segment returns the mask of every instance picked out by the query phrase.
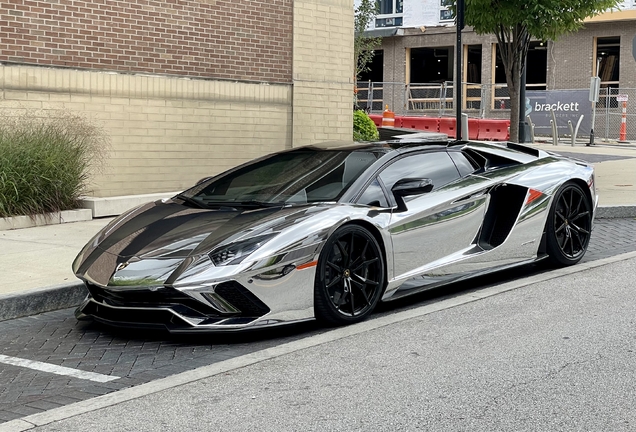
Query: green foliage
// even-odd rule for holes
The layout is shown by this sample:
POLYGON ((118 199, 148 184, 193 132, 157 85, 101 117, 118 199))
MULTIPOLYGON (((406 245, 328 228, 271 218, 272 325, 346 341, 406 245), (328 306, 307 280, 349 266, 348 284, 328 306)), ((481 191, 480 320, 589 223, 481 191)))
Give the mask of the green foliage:
POLYGON ((358 142, 365 141, 374 141, 379 139, 379 134, 377 129, 373 121, 367 114, 367 113, 361 110, 355 110, 353 117, 353 140, 358 142))
POLYGON ((374 50, 381 45, 381 38, 372 38, 364 36, 364 32, 375 17, 378 11, 378 3, 374 0, 361 0, 360 4, 355 10, 354 27, 355 34, 354 39, 354 56, 355 78, 358 79, 360 74, 369 70, 369 65, 373 58, 374 50))
POLYGON ((40 112, 28 111, 21 115, 6 114, 0 117, 0 217, 42 214, 77 208, 80 195, 84 193, 88 184, 90 169, 100 169, 108 142, 102 130, 80 116, 64 112, 56 113, 57 117, 43 117, 40 112))
POLYGON ((471 26, 480 34, 505 32, 518 26, 524 27, 529 35, 539 40, 555 40, 561 35, 579 29, 586 18, 593 16, 618 6, 621 0, 525 0, 521 2, 517 0, 465 0, 466 9, 465 16, 466 24, 471 26))

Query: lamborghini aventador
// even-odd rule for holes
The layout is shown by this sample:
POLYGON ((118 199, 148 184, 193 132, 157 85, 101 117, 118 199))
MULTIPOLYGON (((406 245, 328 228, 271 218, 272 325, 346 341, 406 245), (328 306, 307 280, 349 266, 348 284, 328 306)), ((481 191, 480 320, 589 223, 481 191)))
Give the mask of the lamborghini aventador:
POLYGON ((202 181, 174 197, 136 207, 115 219, 85 246, 72 265, 76 275, 85 282, 89 295, 76 311, 77 318, 91 318, 110 325, 165 328, 172 332, 227 331, 246 330, 311 319, 337 325, 359 322, 369 316, 378 304, 462 279, 541 260, 560 266, 576 264, 587 251, 597 202, 593 167, 584 162, 518 144, 411 140, 357 144, 326 143, 271 154, 202 181))

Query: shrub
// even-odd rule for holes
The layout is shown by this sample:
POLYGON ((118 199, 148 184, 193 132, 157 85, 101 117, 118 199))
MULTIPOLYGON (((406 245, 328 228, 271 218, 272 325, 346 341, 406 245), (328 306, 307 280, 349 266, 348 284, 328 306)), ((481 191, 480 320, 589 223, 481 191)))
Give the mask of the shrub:
POLYGON ((367 114, 367 113, 361 110, 355 110, 353 118, 353 141, 374 141, 379 139, 379 134, 377 129, 373 121, 367 114))
POLYGON ((5 115, 0 117, 0 217, 42 214, 77 208, 79 198, 87 189, 90 170, 101 168, 108 142, 103 130, 92 124, 84 117, 66 112, 56 112, 57 117, 42 117, 40 113, 28 109, 23 115, 5 115))

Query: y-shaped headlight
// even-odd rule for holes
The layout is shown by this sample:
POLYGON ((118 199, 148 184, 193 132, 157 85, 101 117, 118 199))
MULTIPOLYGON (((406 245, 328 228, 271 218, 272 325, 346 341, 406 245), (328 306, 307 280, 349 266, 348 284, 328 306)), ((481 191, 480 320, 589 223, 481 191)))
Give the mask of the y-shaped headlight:
POLYGON ((269 233, 252 237, 248 239, 239 241, 226 245, 217 248, 208 254, 215 266, 233 265, 241 263, 242 261, 276 235, 276 233, 269 233))

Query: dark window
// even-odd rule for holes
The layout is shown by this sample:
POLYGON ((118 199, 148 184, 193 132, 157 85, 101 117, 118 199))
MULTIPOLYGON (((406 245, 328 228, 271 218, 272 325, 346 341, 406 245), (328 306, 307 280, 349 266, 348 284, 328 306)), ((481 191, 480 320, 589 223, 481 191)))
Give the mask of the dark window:
POLYGON ((357 201, 358 204, 380 207, 389 207, 385 194, 377 179, 375 179, 367 188, 365 191, 357 201))
POLYGON ((461 176, 464 177, 474 172, 478 166, 475 162, 474 165, 463 153, 456 151, 452 151, 454 152, 449 152, 449 156, 450 155, 461 176))
POLYGON ((372 152, 362 151, 332 150, 318 151, 303 149, 273 155, 261 160, 250 163, 239 169, 208 180, 181 194, 198 202, 202 205, 225 203, 230 205, 253 201, 268 203, 305 203, 337 200, 366 169, 378 159, 379 155, 372 152))
POLYGON ((596 39, 597 47, 597 73, 601 80, 602 87, 618 87, 619 77, 620 51, 620 37, 600 37, 596 39))
POLYGON ((404 178, 431 178, 435 190, 459 178, 459 173, 449 155, 445 152, 430 152, 405 157, 397 161, 384 170, 380 175, 382 181, 389 191, 397 181, 404 178))

